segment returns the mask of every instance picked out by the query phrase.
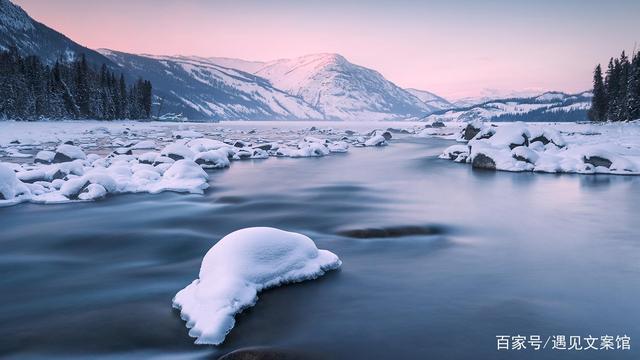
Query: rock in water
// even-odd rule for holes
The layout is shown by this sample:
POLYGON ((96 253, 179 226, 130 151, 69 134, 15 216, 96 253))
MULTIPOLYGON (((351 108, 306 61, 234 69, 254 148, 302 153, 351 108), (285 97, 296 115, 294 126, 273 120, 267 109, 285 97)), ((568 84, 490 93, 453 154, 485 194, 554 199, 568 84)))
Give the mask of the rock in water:
POLYGON ((265 227, 241 229, 224 237, 210 249, 203 259, 198 279, 177 293, 173 300, 173 306, 181 311, 181 316, 190 330, 189 335, 196 338, 195 344, 221 344, 235 324, 234 316, 245 308, 255 305, 258 293, 263 290, 289 283, 313 279, 323 275, 327 271, 339 268, 342 262, 336 255, 326 250, 319 250, 311 239, 304 235, 265 227))
POLYGON ((496 164, 494 160, 488 156, 484 154, 480 153, 475 156, 472 162, 472 167, 475 168, 481 169, 496 170, 496 164))
POLYGON ((603 167, 610 168, 612 164, 612 161, 603 157, 599 156, 593 156, 589 157, 585 156, 583 160, 586 164, 590 164, 594 166, 595 167, 603 167))

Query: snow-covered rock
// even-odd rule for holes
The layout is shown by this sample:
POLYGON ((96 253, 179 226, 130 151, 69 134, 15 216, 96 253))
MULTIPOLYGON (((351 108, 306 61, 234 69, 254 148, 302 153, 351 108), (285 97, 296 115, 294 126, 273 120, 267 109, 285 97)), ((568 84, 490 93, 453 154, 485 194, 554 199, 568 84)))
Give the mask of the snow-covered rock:
POLYGON ((228 158, 228 154, 226 151, 218 150, 211 150, 195 154, 194 160, 197 164, 204 168, 208 168, 215 169, 225 168, 230 166, 230 162, 228 158))
POLYGON ((457 162, 462 162, 466 161, 466 160, 469 155, 469 147, 466 145, 462 145, 456 144, 458 145, 453 145, 447 148, 440 157, 441 158, 446 159, 453 160, 457 162))
POLYGON ((10 202, 16 200, 16 198, 21 197, 29 196, 30 192, 27 186, 23 183, 16 177, 16 173, 8 166, 3 163, 0 163, 0 204, 6 202, 10 202))
POLYGON ((160 181, 150 185, 149 190, 153 193, 165 191, 185 192, 196 193, 201 193, 210 186, 208 184, 208 174, 197 164, 191 160, 183 159, 175 162, 165 171, 160 181))
POLYGON ((185 159, 193 159, 195 155, 193 151, 186 146, 182 144, 178 143, 172 143, 164 148, 159 155, 170 158, 175 161, 185 159))
POLYGON ((200 139, 195 139, 188 142, 187 145, 192 151, 197 152, 203 152, 213 150, 217 150, 221 148, 227 147, 231 146, 221 141, 207 138, 198 138, 200 139))
POLYGON ((35 163, 39 163, 48 164, 52 163, 55 157, 56 153, 52 151, 42 150, 37 153, 34 160, 35 163))
POLYGON ((304 235, 271 228, 247 228, 229 234, 214 245, 204 257, 198 278, 182 290, 177 293, 173 300, 173 306, 181 311, 181 316, 186 322, 190 336, 196 338, 195 344, 221 344, 235 324, 234 316, 245 308, 255 305, 258 293, 266 289, 289 283, 314 279, 322 275, 327 271, 339 268, 342 262, 336 255, 326 250, 319 250, 311 239, 304 235))
POLYGON ((366 146, 384 146, 388 145, 387 140, 383 135, 379 134, 375 134, 364 142, 365 147, 366 146))
POLYGON ((53 161, 55 163, 67 162, 79 159, 86 160, 86 155, 80 147, 72 145, 67 144, 63 144, 57 147, 56 152, 54 156, 53 161))

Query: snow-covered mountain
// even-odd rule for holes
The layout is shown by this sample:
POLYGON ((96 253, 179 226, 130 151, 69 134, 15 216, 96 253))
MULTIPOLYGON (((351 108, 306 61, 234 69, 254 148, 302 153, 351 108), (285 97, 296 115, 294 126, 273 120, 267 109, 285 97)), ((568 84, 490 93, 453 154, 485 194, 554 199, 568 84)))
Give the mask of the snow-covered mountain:
POLYGON ((433 93, 428 91, 411 88, 404 89, 413 95, 429 106, 433 112, 449 109, 455 106, 444 98, 437 95, 433 93))
POLYGON ((243 71, 216 64, 207 59, 195 57, 136 55, 103 49, 99 51, 134 76, 151 80, 156 96, 161 99, 156 112, 161 114, 169 112, 180 113, 191 119, 206 119, 211 120, 234 119, 264 120, 271 119, 323 119, 324 115, 300 98, 291 95, 272 86, 270 82, 262 78, 243 71))
POLYGON ((405 118, 419 116, 432 112, 436 109, 420 100, 415 96, 386 79, 379 72, 351 63, 339 54, 324 53, 308 55, 291 59, 281 59, 262 63, 231 59, 211 58, 210 60, 224 66, 234 67, 267 79, 277 88, 300 97, 323 113, 326 118, 349 120, 384 120, 405 118))
POLYGON ((0 50, 6 50, 13 46, 21 53, 27 55, 37 55, 46 62, 52 63, 58 60, 68 61, 74 59, 81 54, 85 55, 88 61, 95 64, 106 64, 112 68, 115 66, 109 60, 97 52, 80 45, 58 32, 34 20, 21 8, 8 0, 0 0, 0 50))
POLYGON ((536 96, 544 92, 544 90, 538 89, 531 89, 508 91, 489 88, 483 89, 475 96, 460 98, 453 100, 452 103, 454 108, 462 108, 485 103, 494 100, 522 98, 528 98, 536 96))
POLYGON ((576 94, 568 94, 560 92, 546 92, 532 97, 499 99, 494 99, 480 104, 455 108, 434 113, 423 118, 427 121, 448 121, 467 122, 476 120, 487 121, 580 121, 587 120, 587 111, 591 105, 592 94, 588 92, 576 94))
POLYGON ((140 76, 151 80, 158 95, 163 98, 171 112, 182 112, 190 118, 223 119, 295 119, 376 120, 401 119, 425 115, 440 109, 422 101, 415 96, 387 80, 378 72, 350 63, 342 56, 335 54, 316 54, 297 58, 263 62, 217 57, 212 58, 172 56, 136 55, 107 50, 99 50, 107 57, 136 76, 140 76))

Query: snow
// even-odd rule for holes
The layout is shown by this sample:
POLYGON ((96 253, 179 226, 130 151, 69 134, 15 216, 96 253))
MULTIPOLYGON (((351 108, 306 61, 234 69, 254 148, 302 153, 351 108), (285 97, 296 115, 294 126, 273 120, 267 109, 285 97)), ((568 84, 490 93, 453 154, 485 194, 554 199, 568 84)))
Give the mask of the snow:
MULTIPOLYGON (((228 67, 229 63, 228 59, 217 64, 218 59, 214 58, 209 59, 200 57, 172 56, 161 56, 145 55, 141 57, 131 57, 127 54, 106 50, 102 52, 115 62, 120 62, 122 58, 135 63, 142 61, 151 63, 149 71, 156 71, 158 76, 168 76, 172 78, 178 78, 186 86, 170 90, 177 90, 172 93, 187 106, 210 118, 243 119, 277 118, 284 119, 323 119, 324 115, 313 106, 298 97, 276 88, 266 79, 237 69, 228 67), (178 77, 171 70, 178 68, 184 70, 184 74, 178 77)), ((243 62, 237 61, 238 65, 243 62)))
POLYGON ((449 101, 431 92, 412 88, 407 88, 405 90, 429 106, 431 110, 431 112, 448 109, 454 107, 449 101))
POLYGON ((207 138, 202 138, 198 139, 192 140, 187 143, 187 146, 193 151, 198 152, 202 152, 212 150, 216 150, 222 148, 229 147, 229 145, 221 141, 207 138))
POLYGON ((165 171, 160 181, 154 184, 150 188, 150 192, 155 193, 165 191, 201 193, 209 187, 207 180, 209 178, 207 173, 197 164, 191 160, 183 159, 175 162, 165 171))
POLYGON ((160 155, 166 157, 170 158, 174 160, 187 159, 193 159, 195 155, 193 151, 186 146, 180 143, 172 143, 164 148, 160 153, 160 155))
POLYGON ((131 146, 132 149, 155 149, 156 147, 156 145, 154 141, 150 140, 143 140, 145 141, 141 141, 131 146))
POLYGON ((554 173, 640 175, 640 120, 628 123, 584 124, 570 123, 529 124, 515 123, 482 124, 480 132, 464 146, 467 150, 460 145, 451 146, 444 151, 441 158, 470 164, 475 167, 489 169, 509 171, 528 171, 554 173), (491 133, 486 129, 492 129, 491 133))
POLYGON ((230 162, 228 158, 228 152, 223 150, 211 150, 203 152, 197 154, 194 159, 195 162, 204 168, 209 168, 216 169, 225 168, 230 166, 230 162))
POLYGON ((386 146, 387 144, 386 139, 381 135, 375 135, 365 141, 365 146, 386 146))
MULTIPOLYGON (((86 155, 80 147, 72 145, 66 144, 62 144, 57 147, 56 152, 56 157, 59 154, 63 155, 60 161, 64 162, 67 161, 79 159, 85 159, 86 155)), ((54 161, 58 161, 58 159, 54 158, 54 161)))
POLYGON ((238 66, 243 70, 266 79, 277 88, 302 99, 321 111, 327 118, 334 119, 368 121, 385 120, 421 115, 432 111, 434 108, 387 80, 377 71, 353 64, 339 54, 327 53, 307 55, 291 59, 282 59, 266 62, 260 66, 254 62, 222 60, 221 64, 238 66))
POLYGON ((53 162, 55 156, 55 152, 51 151, 43 150, 41 151, 40 151, 36 154, 35 159, 36 162, 47 163, 47 164, 53 162))
POLYGON ((181 316, 186 322, 190 336, 196 338, 195 344, 221 344, 235 324, 234 316, 246 308, 254 306, 258 299, 257 294, 263 290, 289 283, 314 279, 322 276, 325 272, 339 268, 342 262, 336 255, 326 250, 319 250, 311 239, 304 235, 272 228, 258 227, 239 230, 224 237, 209 250, 203 259, 198 278, 176 294, 173 300, 173 306, 181 311, 181 316))
POLYGON ((0 205, 4 202, 15 202, 16 198, 21 197, 29 196, 30 192, 26 185, 17 179, 16 175, 12 168, 7 165, 3 163, 0 163, 0 205))
POLYGON ((476 120, 489 121, 497 117, 512 115, 522 115, 530 113, 537 110, 543 113, 558 113, 589 109, 591 105, 591 98, 585 93, 571 95, 558 92, 548 92, 535 97, 531 94, 528 96, 510 96, 498 98, 496 97, 490 97, 475 101, 455 103, 450 108, 450 110, 429 115, 423 119, 426 121, 469 122, 476 120))

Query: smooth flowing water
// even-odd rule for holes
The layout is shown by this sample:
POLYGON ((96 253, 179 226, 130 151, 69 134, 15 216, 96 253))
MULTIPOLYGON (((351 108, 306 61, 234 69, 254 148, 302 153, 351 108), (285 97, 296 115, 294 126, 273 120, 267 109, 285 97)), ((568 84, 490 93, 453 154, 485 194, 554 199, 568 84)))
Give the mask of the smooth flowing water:
POLYGON ((473 359, 530 358, 625 359, 638 358, 634 340, 640 340, 640 226, 640 177, 559 175, 473 171, 470 167, 436 158, 451 141, 405 137, 384 148, 351 149, 350 153, 315 159, 274 159, 236 162, 227 170, 211 172, 211 187, 204 196, 169 193, 114 196, 99 202, 58 205, 25 204, 0 209, 0 295, 0 356, 18 358, 117 358, 140 357, 214 358, 240 348, 262 347, 319 359, 473 359), (333 251, 343 259, 343 268, 316 280, 262 292, 256 306, 237 316, 237 324, 221 347, 195 346, 171 301, 175 293, 196 278, 203 255, 219 239, 233 230, 254 226, 271 226, 307 234, 321 247, 333 251), (553 335, 603 336, 630 335, 632 351, 496 351, 496 335, 540 335, 544 340, 553 335), (386 238, 375 232, 352 231, 371 228, 388 229, 386 238))

